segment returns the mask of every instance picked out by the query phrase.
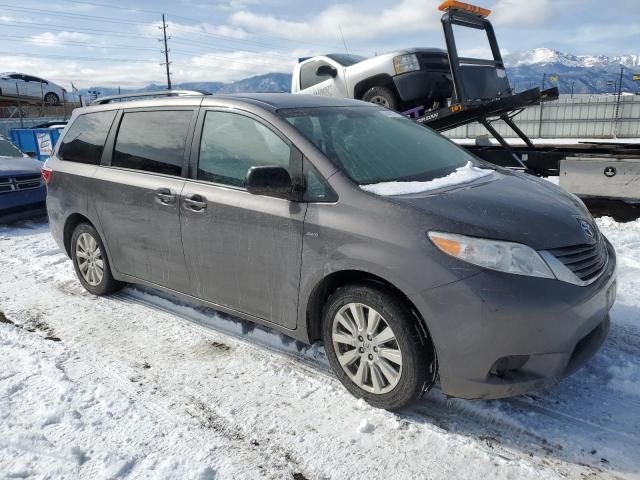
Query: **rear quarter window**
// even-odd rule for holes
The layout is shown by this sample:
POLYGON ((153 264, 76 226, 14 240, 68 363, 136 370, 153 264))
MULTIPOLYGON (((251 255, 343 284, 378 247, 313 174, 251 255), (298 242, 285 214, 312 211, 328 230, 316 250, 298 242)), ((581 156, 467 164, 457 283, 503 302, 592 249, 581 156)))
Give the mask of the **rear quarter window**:
POLYGON ((67 131, 62 140, 58 153, 58 158, 62 160, 74 162, 99 165, 100 163, 104 146, 109 130, 117 112, 116 110, 111 110, 79 115, 67 131))

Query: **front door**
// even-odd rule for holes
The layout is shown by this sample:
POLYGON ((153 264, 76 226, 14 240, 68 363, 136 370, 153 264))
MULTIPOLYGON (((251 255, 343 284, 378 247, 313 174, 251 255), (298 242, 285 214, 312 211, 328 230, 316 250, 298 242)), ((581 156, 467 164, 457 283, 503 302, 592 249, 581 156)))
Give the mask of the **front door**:
POLYGON ((285 167, 293 174, 300 159, 296 151, 287 141, 259 119, 242 113, 210 110, 203 111, 196 131, 201 133, 201 140, 196 139, 197 151, 191 180, 187 180, 183 193, 181 215, 183 242, 186 260, 191 276, 193 294, 202 299, 293 329, 296 325, 302 244, 302 233, 306 204, 275 197, 252 195, 244 189, 244 180, 249 167, 261 165, 276 165, 285 167))
POLYGON ((95 200, 95 207, 105 235, 113 266, 118 272, 184 293, 189 292, 189 279, 184 259, 180 227, 180 196, 185 184, 183 175, 186 171, 190 133, 195 114, 193 109, 185 110, 139 110, 125 111, 120 118, 117 135, 107 143, 113 145, 110 165, 99 168, 96 174, 95 191, 92 196, 95 200))
POLYGON ((300 70, 300 93, 323 96, 348 98, 344 78, 343 67, 338 64, 333 64, 323 60, 318 60, 305 63, 300 70), (337 76, 333 77, 328 74, 318 74, 318 68, 322 66, 329 66, 337 69, 337 76))

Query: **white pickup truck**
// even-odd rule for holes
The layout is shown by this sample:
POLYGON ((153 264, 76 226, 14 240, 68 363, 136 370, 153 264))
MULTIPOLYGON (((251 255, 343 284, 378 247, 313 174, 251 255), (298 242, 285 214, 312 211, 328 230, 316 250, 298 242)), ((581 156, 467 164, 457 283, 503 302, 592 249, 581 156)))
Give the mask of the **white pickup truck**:
POLYGON ((294 69, 292 81, 292 93, 298 93, 357 99, 381 104, 391 109, 402 111, 418 107, 431 108, 443 105, 447 99, 451 97, 452 89, 451 74, 447 52, 441 49, 429 48, 415 48, 396 51, 369 58, 351 54, 330 54, 303 59, 294 69))

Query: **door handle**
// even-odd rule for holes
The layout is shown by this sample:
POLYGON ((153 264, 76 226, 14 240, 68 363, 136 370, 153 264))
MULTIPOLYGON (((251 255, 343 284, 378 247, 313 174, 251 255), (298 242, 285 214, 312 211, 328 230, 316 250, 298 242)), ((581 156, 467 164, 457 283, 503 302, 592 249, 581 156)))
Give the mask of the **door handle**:
POLYGON ((206 210, 208 204, 206 198, 201 195, 197 194, 193 194, 188 196, 184 198, 183 203, 183 207, 187 210, 198 213, 203 212, 206 210))
POLYGON ((155 191, 155 195, 156 199, 163 205, 171 205, 175 204, 177 199, 176 195, 171 192, 169 188, 161 188, 155 191))

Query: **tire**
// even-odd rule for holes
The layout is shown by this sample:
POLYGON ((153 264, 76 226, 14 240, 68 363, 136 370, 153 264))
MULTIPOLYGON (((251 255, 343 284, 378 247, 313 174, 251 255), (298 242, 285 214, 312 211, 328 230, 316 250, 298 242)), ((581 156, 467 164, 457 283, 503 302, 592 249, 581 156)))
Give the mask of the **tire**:
POLYGON ((110 267, 109 261, 107 257, 103 242, 94 227, 87 223, 80 223, 75 229, 72 236, 70 248, 73 265, 79 280, 85 289, 91 293, 98 296, 102 296, 116 291, 123 287, 122 283, 114 279, 110 267))
POLYGON ((413 403, 432 385, 436 375, 435 351, 431 342, 422 332, 417 319, 402 301, 388 291, 373 285, 348 285, 338 289, 328 298, 323 315, 323 339, 328 359, 336 375, 349 392, 358 398, 362 398, 374 407, 390 410, 396 410, 413 403), (365 322, 360 324, 361 329, 351 333, 346 326, 358 328, 353 311, 354 307, 365 322), (381 341, 388 337, 386 328, 390 329, 394 340, 381 341), (379 315, 376 328, 375 316, 369 317, 371 310, 379 315), (366 336, 368 330, 372 335, 366 336))
POLYGON ((380 86, 376 86, 367 90, 363 95, 362 100, 373 103, 379 104, 383 106, 392 110, 397 110, 399 105, 398 100, 394 92, 390 89, 386 87, 380 86))
POLYGON ((46 104, 51 106, 55 106, 59 104, 59 99, 58 95, 52 92, 45 93, 44 100, 46 104))

